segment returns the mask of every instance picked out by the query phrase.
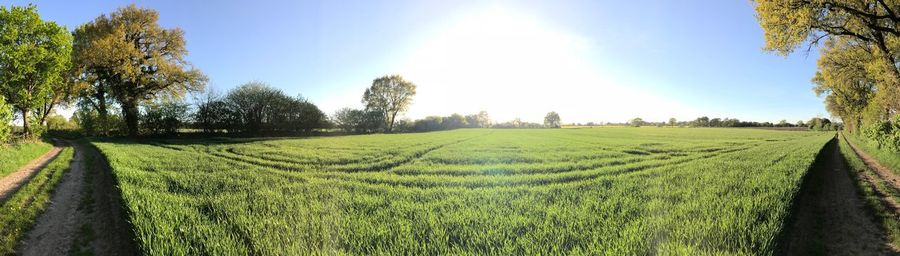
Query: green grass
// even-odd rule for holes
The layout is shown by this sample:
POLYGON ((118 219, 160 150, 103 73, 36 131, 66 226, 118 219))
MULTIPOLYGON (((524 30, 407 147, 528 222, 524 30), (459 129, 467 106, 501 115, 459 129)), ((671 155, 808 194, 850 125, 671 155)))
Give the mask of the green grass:
POLYGON ((4 145, 0 144, 0 178, 18 170, 29 162, 37 158, 47 152, 52 148, 52 145, 42 142, 36 142, 32 143, 27 143, 12 145, 4 145))
POLYGON ((68 170, 70 161, 73 155, 73 151, 70 147, 64 149, 56 159, 36 174, 28 183, 24 185, 10 197, 7 201, 0 203, 0 254, 7 255, 14 254, 16 244, 32 226, 38 215, 42 213, 49 202, 52 191, 61 178, 64 172, 68 170))
POLYGON ((696 129, 608 128, 601 129, 465 130, 416 134, 376 135, 270 140, 222 140, 120 141, 95 142, 113 167, 142 253, 153 255, 210 254, 220 255, 335 254, 377 255, 382 254, 426 255, 441 254, 558 254, 623 255, 676 253, 771 254, 802 179, 818 152, 834 133, 776 131, 752 129, 696 129))
POLYGON ((888 168, 896 174, 900 175, 900 153, 887 151, 888 150, 879 149, 866 140, 854 134, 844 133, 845 136, 850 143, 857 147, 857 149, 861 150, 871 157, 878 161, 882 166, 888 168))
POLYGON ((877 217, 890 240, 894 246, 900 247, 900 221, 896 215, 887 206, 882 203, 879 194, 890 196, 896 202, 900 202, 900 191, 898 191, 888 184, 874 171, 867 167, 863 161, 850 147, 846 140, 849 136, 842 132, 840 143, 840 150, 847 162, 859 189, 868 205, 871 212, 877 217), (862 175, 867 175, 873 179, 871 183, 866 182, 859 177, 862 175))

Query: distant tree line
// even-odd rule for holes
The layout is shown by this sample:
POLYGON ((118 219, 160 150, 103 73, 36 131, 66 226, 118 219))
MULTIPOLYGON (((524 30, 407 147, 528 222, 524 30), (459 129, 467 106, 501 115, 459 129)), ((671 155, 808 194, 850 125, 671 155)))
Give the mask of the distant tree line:
POLYGON ((710 118, 706 116, 702 116, 690 121, 678 121, 674 117, 665 122, 650 122, 640 118, 634 118, 625 123, 607 123, 607 125, 615 125, 639 127, 643 126, 672 127, 752 127, 793 128, 803 128, 820 131, 833 130, 839 130, 843 126, 839 123, 834 123, 830 120, 826 118, 813 118, 805 122, 801 120, 794 123, 787 122, 786 120, 782 120, 776 123, 766 122, 744 121, 733 118, 710 118))

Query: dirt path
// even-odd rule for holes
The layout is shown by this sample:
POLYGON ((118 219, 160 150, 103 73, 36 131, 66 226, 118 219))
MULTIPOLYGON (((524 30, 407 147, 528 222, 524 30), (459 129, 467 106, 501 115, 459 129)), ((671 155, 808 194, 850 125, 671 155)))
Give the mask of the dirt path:
POLYGON ((76 143, 73 161, 68 172, 64 176, 52 196, 47 210, 38 218, 34 227, 26 236, 18 248, 18 255, 57 255, 80 254, 107 255, 135 255, 131 230, 123 218, 119 194, 107 166, 100 155, 94 148, 76 143))
POLYGON ((14 172, 4 177, 0 178, 0 202, 4 201, 16 191, 17 191, 20 186, 27 183, 36 174, 59 155, 63 148, 63 146, 57 145, 47 152, 38 158, 30 162, 25 166, 14 172))
POLYGON ((778 254, 787 255, 893 255, 900 252, 894 251, 884 239, 884 234, 876 220, 867 212, 865 203, 857 192, 854 182, 839 150, 837 140, 832 140, 819 154, 813 168, 809 171, 793 207, 793 211, 784 237, 778 249, 778 254))
POLYGON ((881 165, 878 161, 871 157, 867 154, 848 141, 847 141, 850 146, 857 156, 862 159, 864 163, 878 175, 888 184, 894 187, 894 189, 900 190, 900 175, 896 174, 889 169, 881 165))

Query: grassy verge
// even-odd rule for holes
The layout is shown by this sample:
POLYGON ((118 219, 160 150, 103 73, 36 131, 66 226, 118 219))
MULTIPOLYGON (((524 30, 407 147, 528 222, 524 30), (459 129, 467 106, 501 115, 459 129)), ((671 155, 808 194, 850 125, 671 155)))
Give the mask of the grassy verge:
POLYGON ((51 193, 61 178, 64 172, 68 170, 70 161, 73 156, 73 148, 66 148, 56 159, 45 168, 40 171, 30 182, 24 185, 11 197, 7 201, 0 204, 0 254, 5 255, 13 254, 17 243, 31 227, 38 215, 42 213, 50 199, 51 193))
MULTIPOLYGON (((881 195, 886 195, 892 198, 895 202, 900 202, 900 193, 891 187, 872 170, 866 166, 864 162, 857 156, 846 140, 851 136, 842 136, 840 143, 840 150, 847 162, 852 174, 852 177, 857 184, 857 188, 864 198, 870 211, 876 216, 888 236, 891 243, 895 246, 900 247, 900 222, 888 206, 882 202, 881 195), (873 179, 871 183, 863 179, 861 175, 867 175, 873 179)), ((859 145, 857 141, 853 145, 859 145)))
POLYGON ((900 175, 900 154, 876 148, 869 143, 863 139, 853 134, 844 134, 846 139, 860 150, 861 150, 876 160, 884 167, 888 168, 896 174, 900 175))
POLYGON ((33 143, 28 143, 6 146, 0 145, 0 177, 3 177, 17 170, 32 160, 42 155, 52 148, 52 145, 42 142, 37 142, 33 143))

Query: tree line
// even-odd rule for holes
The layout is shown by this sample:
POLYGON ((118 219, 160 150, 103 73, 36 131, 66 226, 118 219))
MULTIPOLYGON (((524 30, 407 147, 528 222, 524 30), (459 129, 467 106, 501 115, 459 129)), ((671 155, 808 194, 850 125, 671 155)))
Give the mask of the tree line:
POLYGON ((679 121, 675 118, 670 118, 664 122, 652 122, 646 121, 641 118, 634 118, 625 123, 618 124, 612 123, 607 125, 618 125, 638 127, 644 126, 671 127, 711 127, 734 128, 746 127, 775 128, 803 128, 818 131, 834 131, 842 129, 842 124, 833 122, 826 118, 815 117, 807 121, 800 120, 792 124, 786 120, 781 120, 777 123, 767 122, 744 121, 734 118, 710 118, 706 116, 702 116, 693 120, 687 121, 679 121))
POLYGON ((880 147, 900 152, 900 87, 900 43, 900 1, 862 1, 840 0, 801 1, 791 0, 756 0, 755 5, 758 21, 764 30, 765 38, 764 49, 785 56, 805 45, 808 52, 818 45, 820 54, 817 64, 817 71, 812 80, 815 94, 824 97, 825 108, 834 116, 839 117, 849 132, 862 135, 880 147))

